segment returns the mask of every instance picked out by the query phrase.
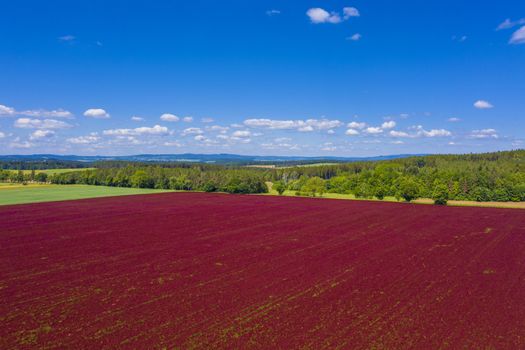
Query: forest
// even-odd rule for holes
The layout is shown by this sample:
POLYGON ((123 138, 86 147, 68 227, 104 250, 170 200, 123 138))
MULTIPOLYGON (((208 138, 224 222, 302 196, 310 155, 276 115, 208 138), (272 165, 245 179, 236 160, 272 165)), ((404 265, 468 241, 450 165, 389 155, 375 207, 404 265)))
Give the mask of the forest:
POLYGON ((60 174, 48 175, 37 172, 0 171, 0 181, 21 182, 47 182, 57 184, 83 184, 128 187, 237 193, 268 193, 267 183, 273 183, 273 188, 282 194, 287 190, 299 195, 317 196, 327 192, 332 193, 351 194, 359 198, 377 198, 394 197, 400 200, 411 201, 418 198, 433 198, 436 204, 445 204, 449 200, 514 202, 525 201, 525 150, 478 154, 420 156, 390 160, 358 162, 312 166, 281 166, 277 164, 275 168, 258 168, 170 162, 161 163, 111 162, 100 162, 95 164, 96 169, 73 171, 60 174))

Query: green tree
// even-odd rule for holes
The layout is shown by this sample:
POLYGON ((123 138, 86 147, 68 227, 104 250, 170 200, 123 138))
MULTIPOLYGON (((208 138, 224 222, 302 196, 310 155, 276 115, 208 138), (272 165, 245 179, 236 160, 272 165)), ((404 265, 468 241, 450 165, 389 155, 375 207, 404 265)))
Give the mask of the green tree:
POLYGON ((410 202, 415 199, 419 198, 420 189, 419 184, 412 178, 403 178, 400 182, 398 188, 399 197, 403 198, 405 201, 410 202))
POLYGON ((316 177, 309 178, 301 188, 301 192, 303 192, 312 196, 315 197, 316 193, 319 193, 320 197, 321 196, 323 195, 326 189, 325 185, 325 181, 319 177, 315 176, 316 177))
POLYGON ((274 183, 272 187, 273 187, 273 189, 277 191, 279 195, 283 195, 286 189, 286 186, 283 181, 278 181, 274 183))
POLYGON ((145 171, 141 170, 137 170, 131 177, 131 183, 132 187, 141 188, 153 188, 154 186, 152 179, 145 171))
POLYGON ((432 194, 432 199, 434 200, 434 204, 439 205, 446 205, 449 198, 449 194, 448 187, 443 184, 439 183, 435 185, 434 190, 432 194))

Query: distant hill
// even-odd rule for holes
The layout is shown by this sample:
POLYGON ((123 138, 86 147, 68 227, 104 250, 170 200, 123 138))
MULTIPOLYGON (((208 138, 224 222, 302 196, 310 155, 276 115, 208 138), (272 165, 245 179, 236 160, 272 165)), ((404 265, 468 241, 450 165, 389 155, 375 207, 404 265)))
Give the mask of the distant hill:
POLYGON ((425 154, 405 154, 369 157, 314 157, 292 156, 259 156, 228 154, 199 154, 185 153, 183 154, 144 154, 124 156, 89 156, 67 155, 42 154, 24 155, 0 155, 0 161, 27 161, 40 162, 48 160, 85 162, 90 163, 100 161, 116 161, 157 162, 190 162, 203 163, 226 164, 248 165, 253 164, 299 164, 353 162, 360 161, 376 161, 403 158, 414 156, 422 156, 425 154))

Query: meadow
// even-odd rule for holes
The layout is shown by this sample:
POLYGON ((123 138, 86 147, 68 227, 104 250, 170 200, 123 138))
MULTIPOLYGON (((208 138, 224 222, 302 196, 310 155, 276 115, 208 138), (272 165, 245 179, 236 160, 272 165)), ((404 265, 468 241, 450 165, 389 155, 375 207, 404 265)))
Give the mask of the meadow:
POLYGON ((40 184, 29 184, 25 185, 14 183, 0 183, 0 205, 6 205, 69 200, 88 198, 130 195, 165 192, 169 190, 130 188, 101 186, 79 185, 62 185, 40 184))

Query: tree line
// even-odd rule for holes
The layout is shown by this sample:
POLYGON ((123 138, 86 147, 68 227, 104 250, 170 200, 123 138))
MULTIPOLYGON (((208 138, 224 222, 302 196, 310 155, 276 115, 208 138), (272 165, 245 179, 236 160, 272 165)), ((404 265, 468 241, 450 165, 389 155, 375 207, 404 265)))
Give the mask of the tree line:
POLYGON ((272 180, 280 191, 289 190, 297 191, 298 194, 312 194, 324 192, 348 194, 352 194, 359 198, 373 198, 382 199, 388 196, 409 201, 419 198, 433 198, 437 204, 444 204, 449 200, 490 201, 525 201, 525 151, 509 151, 481 154, 457 155, 436 155, 372 162, 361 162, 311 167, 301 167, 278 169, 274 171, 272 180))
POLYGON ((50 175, 34 172, 27 173, 0 170, 0 181, 22 182, 26 181, 47 182, 58 184, 79 184, 203 191, 213 192, 217 191, 233 193, 263 193, 268 191, 265 182, 272 182, 274 189, 281 193, 288 190, 300 195, 322 195, 326 192, 331 193, 350 194, 360 198, 377 198, 394 197, 400 200, 411 201, 418 198, 433 198, 437 204, 445 204, 449 200, 490 201, 525 201, 525 150, 481 154, 421 156, 390 160, 346 163, 303 167, 255 168, 206 164, 167 162, 160 163, 110 162, 97 162, 95 170, 86 170, 50 175))

